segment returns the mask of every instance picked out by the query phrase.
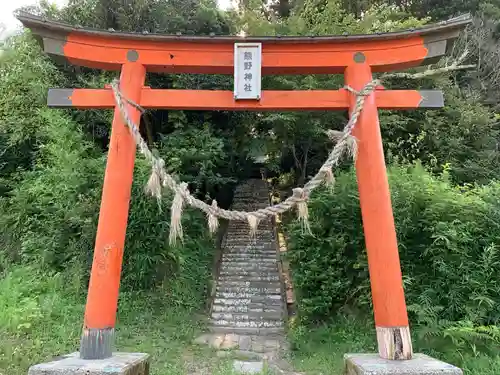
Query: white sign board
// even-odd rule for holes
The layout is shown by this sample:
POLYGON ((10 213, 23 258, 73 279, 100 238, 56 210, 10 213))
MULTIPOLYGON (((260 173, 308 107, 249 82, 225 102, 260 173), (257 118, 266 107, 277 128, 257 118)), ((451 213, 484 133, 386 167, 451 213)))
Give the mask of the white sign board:
POLYGON ((250 100, 248 99, 260 100, 261 96, 261 74, 262 48, 261 43, 235 43, 234 54, 234 99, 239 100, 243 99, 250 100))

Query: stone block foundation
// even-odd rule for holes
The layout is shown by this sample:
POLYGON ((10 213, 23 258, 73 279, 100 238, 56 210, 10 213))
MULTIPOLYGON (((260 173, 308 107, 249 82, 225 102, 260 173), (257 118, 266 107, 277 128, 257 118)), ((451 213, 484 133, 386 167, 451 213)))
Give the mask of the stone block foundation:
POLYGON ((386 360, 379 357, 378 354, 347 354, 344 356, 345 364, 345 375, 464 375, 461 369, 423 354, 414 354, 413 359, 409 360, 386 360))
POLYGON ((149 375, 149 355, 142 353, 114 353, 112 357, 101 360, 86 360, 80 359, 78 351, 74 353, 60 357, 50 362, 45 363, 32 366, 29 370, 28 375, 149 375))

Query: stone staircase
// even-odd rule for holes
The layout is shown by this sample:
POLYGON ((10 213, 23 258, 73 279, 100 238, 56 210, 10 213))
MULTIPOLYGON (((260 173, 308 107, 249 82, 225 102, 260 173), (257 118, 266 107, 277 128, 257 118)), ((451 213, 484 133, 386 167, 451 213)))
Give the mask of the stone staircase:
MULTIPOLYGON (((216 286, 216 292, 211 311, 211 333, 200 340, 220 349, 234 349, 247 352, 260 353, 275 353, 283 347, 285 311, 284 294, 278 263, 278 254, 273 223, 270 219, 260 222, 255 240, 250 237, 248 222, 230 222, 222 246, 222 258, 216 286)), ((269 205, 268 189, 265 180, 248 180, 236 188, 232 206, 233 210, 251 211, 269 205)))

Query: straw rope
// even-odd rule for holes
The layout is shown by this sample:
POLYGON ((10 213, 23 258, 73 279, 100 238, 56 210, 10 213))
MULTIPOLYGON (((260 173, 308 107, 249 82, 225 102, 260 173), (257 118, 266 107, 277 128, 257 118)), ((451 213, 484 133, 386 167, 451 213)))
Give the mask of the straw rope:
MULTIPOLYGON (((152 167, 152 172, 145 189, 146 192, 156 198, 160 205, 162 197, 162 189, 166 187, 175 193, 171 209, 170 244, 175 244, 178 238, 182 239, 183 234, 181 222, 182 210, 187 205, 199 209, 207 214, 210 232, 214 233, 218 227, 218 218, 223 218, 228 220, 247 221, 250 227, 250 234, 254 235, 261 220, 283 213, 297 206, 298 216, 304 230, 310 234, 308 215, 307 201, 312 191, 322 185, 332 186, 335 182, 333 170, 344 156, 355 159, 357 154, 357 140, 352 134, 362 112, 366 97, 372 94, 382 82, 375 78, 359 91, 348 86, 344 88, 355 96, 356 100, 350 119, 342 131, 328 130, 327 134, 331 140, 336 142, 335 146, 317 173, 302 187, 295 188, 291 197, 280 203, 251 212, 228 210, 220 208, 215 200, 210 205, 198 199, 191 194, 186 183, 178 183, 174 177, 166 172, 164 159, 154 155, 140 134, 138 127, 130 118, 127 104, 142 112, 146 111, 141 106, 125 97, 120 90, 119 81, 115 79, 111 85, 117 105, 125 123, 130 130, 139 151, 152 167)), ((456 63, 446 67, 414 74, 404 73, 386 74, 381 77, 386 78, 404 78, 419 79, 434 75, 462 69, 471 69, 471 65, 463 66, 456 63)))

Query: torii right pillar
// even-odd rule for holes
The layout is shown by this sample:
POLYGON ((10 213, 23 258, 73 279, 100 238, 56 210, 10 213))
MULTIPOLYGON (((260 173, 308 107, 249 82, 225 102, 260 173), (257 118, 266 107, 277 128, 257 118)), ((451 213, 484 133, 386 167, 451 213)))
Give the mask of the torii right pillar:
MULTIPOLYGON (((368 259, 373 306, 379 352, 380 358, 395 360, 412 359, 412 347, 403 287, 396 234, 380 129, 377 109, 374 92, 365 98, 364 106, 354 130, 354 135, 358 140, 358 154, 356 160, 356 168, 361 209, 368 259)), ((353 65, 347 67, 345 73, 345 83, 356 90, 360 90, 373 80, 370 66, 364 62, 364 58, 359 54, 353 65)), ((354 95, 349 109, 354 110, 356 100, 354 95)))
MULTIPOLYGON (((378 354, 345 354, 345 375, 436 375, 463 375, 462 369, 421 354, 413 354, 409 324, 405 300, 396 233, 386 168, 375 93, 372 93, 365 98, 364 106, 353 132, 358 141, 358 152, 356 160, 356 169, 362 218, 367 252, 378 349, 378 354)), ((372 68, 366 63, 363 53, 357 53, 352 64, 345 69, 345 84, 359 91, 372 81, 372 68)), ((350 113, 354 110, 356 99, 353 94, 350 105, 350 113)))

